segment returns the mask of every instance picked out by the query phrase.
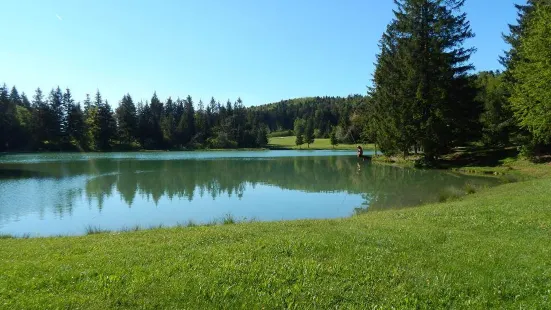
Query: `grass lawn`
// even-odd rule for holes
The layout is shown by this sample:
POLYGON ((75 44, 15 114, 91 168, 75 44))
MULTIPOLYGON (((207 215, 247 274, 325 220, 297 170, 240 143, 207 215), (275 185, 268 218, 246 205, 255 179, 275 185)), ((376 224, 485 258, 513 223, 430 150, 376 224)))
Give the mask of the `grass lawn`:
POLYGON ((551 177, 503 185, 468 196, 462 200, 401 210, 375 211, 345 219, 253 223, 98 234, 80 237, 64 237, 33 239, 0 239, 0 309, 100 309, 115 308, 138 309, 210 309, 214 308, 273 309, 368 309, 383 308, 456 309, 551 309, 551 177))
MULTIPOLYGON (((308 148, 307 144, 303 144, 300 148, 295 144, 296 136, 290 136, 286 137, 273 137, 269 138, 269 148, 292 149, 299 149, 328 150, 334 149, 341 150, 348 150, 355 151, 358 144, 340 144, 333 147, 330 142, 330 139, 315 139, 314 143, 308 148)), ((368 145, 360 144, 365 150, 369 149, 373 149, 373 145, 369 144, 368 145)))

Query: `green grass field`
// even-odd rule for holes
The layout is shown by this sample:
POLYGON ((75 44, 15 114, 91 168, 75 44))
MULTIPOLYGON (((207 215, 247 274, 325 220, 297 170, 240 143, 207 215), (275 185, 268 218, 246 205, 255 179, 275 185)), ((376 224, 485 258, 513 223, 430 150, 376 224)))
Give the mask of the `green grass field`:
MULTIPOLYGON (((307 144, 304 144, 299 147, 295 144, 296 137, 292 136, 286 137, 275 137, 269 138, 269 148, 292 149, 301 149, 324 150, 329 150, 333 149, 342 150, 348 150, 355 151, 358 144, 339 144, 333 147, 330 142, 330 139, 315 139, 314 143, 308 147, 307 144)), ((365 149, 373 149, 373 145, 369 144, 367 145, 363 144, 359 144, 365 149)))
MULTIPOLYGON (((345 219, 233 224, 203 227, 161 229, 119 233, 107 233, 78 237, 64 237, 33 239, 0 239, 0 309, 102 309, 113 308, 136 309, 263 309, 393 309, 550 309, 551 302, 551 178, 545 177, 524 182, 507 184, 470 195, 461 200, 401 210, 375 211, 345 219)), ((551 171, 550 165, 532 165, 532 170, 551 171)))

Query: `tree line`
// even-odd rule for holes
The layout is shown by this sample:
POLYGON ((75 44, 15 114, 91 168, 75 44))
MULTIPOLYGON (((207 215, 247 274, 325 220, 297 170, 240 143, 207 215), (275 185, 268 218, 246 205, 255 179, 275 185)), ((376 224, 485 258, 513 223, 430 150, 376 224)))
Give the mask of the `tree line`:
POLYGON ((223 104, 213 98, 206 104, 200 101, 196 105, 191 97, 174 100, 170 97, 162 102, 155 93, 149 101, 135 103, 130 94, 124 95, 115 109, 104 99, 98 90, 93 98, 88 93, 82 102, 77 102, 69 89, 54 88, 46 96, 39 87, 30 101, 24 92, 20 94, 16 86, 9 88, 4 83, 0 88, 0 127, 2 134, 0 138, 0 151, 36 150, 103 151, 109 150, 219 148, 250 148, 263 147, 268 144, 268 134, 286 133, 293 136, 297 119, 311 124, 310 137, 327 137, 334 128, 339 128, 341 140, 351 139, 350 132, 343 129, 351 127, 349 114, 366 97, 357 95, 345 98, 337 97, 318 97, 284 100, 276 103, 246 108, 241 99, 223 104))
POLYGON ((533 156, 550 151, 551 137, 551 40, 551 0, 529 0, 526 5, 516 5, 518 12, 518 24, 510 26, 510 33, 503 36, 511 48, 499 59, 505 68, 503 72, 483 72, 472 74, 474 68, 469 59, 476 49, 467 45, 467 40, 474 37, 466 14, 461 11, 465 0, 395 0, 396 7, 393 18, 379 42, 380 51, 377 55, 376 69, 373 75, 373 85, 369 90, 369 101, 358 108, 362 140, 375 142, 384 153, 406 155, 421 152, 425 163, 430 163, 456 146, 480 141, 489 146, 522 145, 523 154, 533 156))
POLYGON ((70 89, 63 91, 58 87, 51 90, 46 97, 40 88, 36 89, 34 96, 30 101, 24 92, 20 95, 15 85, 10 89, 4 84, 0 89, 0 127, 2 134, 0 138, 0 150, 59 150, 100 151, 118 149, 160 149, 205 147, 218 148, 261 147, 268 143, 267 137, 268 129, 254 114, 249 113, 239 97, 235 102, 228 101, 224 105, 212 98, 208 104, 199 101, 196 108, 191 97, 173 100, 170 96, 164 103, 154 93, 150 101, 135 103, 129 94, 124 95, 115 110, 97 91, 93 98, 87 95, 82 104, 74 99, 70 89))

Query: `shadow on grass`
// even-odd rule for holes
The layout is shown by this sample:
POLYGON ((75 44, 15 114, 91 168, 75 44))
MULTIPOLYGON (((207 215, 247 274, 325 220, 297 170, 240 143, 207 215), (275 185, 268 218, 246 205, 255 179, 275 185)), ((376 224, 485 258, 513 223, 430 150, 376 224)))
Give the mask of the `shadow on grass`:
POLYGON ((537 157, 532 160, 535 163, 540 164, 551 163, 551 155, 544 155, 546 156, 541 156, 537 157))
POLYGON ((293 150, 293 148, 291 147, 284 147, 271 145, 267 145, 266 148, 270 150, 293 150))
POLYGON ((501 148, 464 147, 462 148, 457 148, 455 152, 444 157, 439 163, 440 168, 444 168, 444 169, 474 166, 491 167, 496 167, 502 165, 504 160, 508 158, 516 158, 519 153, 515 147, 501 148))

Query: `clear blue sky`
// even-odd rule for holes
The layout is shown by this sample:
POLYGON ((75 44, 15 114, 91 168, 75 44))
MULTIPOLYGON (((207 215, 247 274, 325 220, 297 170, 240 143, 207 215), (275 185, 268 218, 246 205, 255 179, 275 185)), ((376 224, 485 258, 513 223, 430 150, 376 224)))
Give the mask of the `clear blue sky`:
MULTIPOLYGON (((207 102, 212 95, 221 102, 241 96, 247 106, 267 103, 301 96, 364 94, 371 81, 378 41, 392 17, 393 1, 387 0, 92 0, 3 0, 2 5, 0 59, 0 81, 17 87, 31 98, 37 86, 48 92, 54 86, 69 87, 78 101, 88 93, 93 94, 97 88, 114 106, 128 91, 136 101, 149 99, 155 89, 161 99, 192 96, 197 103, 200 98, 207 102)), ((507 23, 515 22, 516 12, 513 5, 525 0, 468 0, 465 8, 477 37, 467 42, 479 48, 472 60, 478 70, 500 69, 498 57, 506 47, 500 34, 507 30, 507 23)))

